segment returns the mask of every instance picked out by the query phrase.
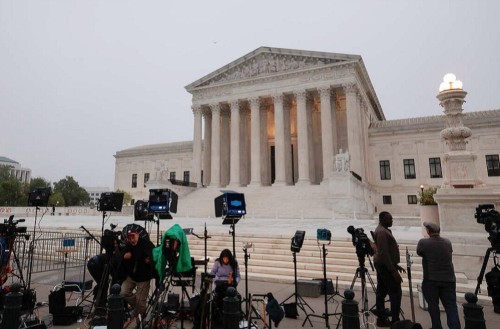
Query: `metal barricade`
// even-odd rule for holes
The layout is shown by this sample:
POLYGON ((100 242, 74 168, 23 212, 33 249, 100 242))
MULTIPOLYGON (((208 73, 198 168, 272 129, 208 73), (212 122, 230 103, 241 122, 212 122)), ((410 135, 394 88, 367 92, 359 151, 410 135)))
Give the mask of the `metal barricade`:
POLYGON ((30 251, 31 242, 33 244, 33 262, 32 273, 38 273, 65 269, 80 267, 84 264, 85 256, 90 257, 100 253, 100 246, 95 240, 91 239, 85 234, 42 231, 37 233, 34 241, 25 241, 19 238, 15 242, 15 248, 17 256, 23 268, 27 268, 28 264, 28 255, 30 251), (87 238, 88 244, 87 255, 85 255, 86 249, 87 238))

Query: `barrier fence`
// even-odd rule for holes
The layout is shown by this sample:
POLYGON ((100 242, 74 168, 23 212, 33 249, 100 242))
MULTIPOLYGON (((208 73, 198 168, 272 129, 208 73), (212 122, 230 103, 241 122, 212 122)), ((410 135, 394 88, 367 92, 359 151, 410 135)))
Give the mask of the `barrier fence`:
MULTIPOLYGON (((86 259, 100 253, 100 245, 86 234, 42 231, 37 233, 34 242, 20 236, 16 237, 14 245, 14 252, 25 274, 28 268, 30 248, 31 243, 33 243, 33 256, 32 273, 38 273, 64 269, 66 261, 66 269, 79 267, 83 267, 86 259)), ((11 256, 11 261, 15 261, 14 256, 11 256)), ((100 240, 100 236, 96 236, 96 239, 100 240)))

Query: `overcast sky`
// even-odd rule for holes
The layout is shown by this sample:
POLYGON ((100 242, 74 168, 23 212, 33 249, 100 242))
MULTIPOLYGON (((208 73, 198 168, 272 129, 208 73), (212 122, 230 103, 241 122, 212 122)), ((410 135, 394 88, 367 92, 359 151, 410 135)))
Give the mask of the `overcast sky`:
POLYGON ((71 174, 83 186, 114 186, 114 155, 117 151, 140 145, 189 140, 193 137, 191 99, 183 87, 261 46, 277 47, 361 55, 387 119, 437 115, 443 113, 435 97, 444 73, 454 72, 468 93, 465 111, 500 109, 500 27, 499 22, 500 0, 447 1, 443 0, 409 1, 352 0, 304 1, 247 1, 187 0, 175 1, 75 0, 41 1, 0 0, 0 154, 20 162, 22 166, 31 168, 33 177, 43 177, 53 182, 71 174))

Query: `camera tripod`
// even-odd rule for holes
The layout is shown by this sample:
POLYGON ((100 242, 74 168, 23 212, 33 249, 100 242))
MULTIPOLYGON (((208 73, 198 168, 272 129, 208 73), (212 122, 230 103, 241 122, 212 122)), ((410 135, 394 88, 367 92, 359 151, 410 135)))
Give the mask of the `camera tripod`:
POLYGON ((493 246, 488 248, 485 254, 482 266, 480 272, 480 273, 477 279, 477 284, 474 295, 475 294, 476 295, 479 293, 481 284, 484 277, 485 272, 489 259, 491 252, 493 252, 494 256, 493 256, 495 264, 495 266, 497 266, 496 257, 497 259, 497 254, 500 250, 500 246, 493 247, 493 246))
MULTIPOLYGON (((369 322, 370 310, 368 303, 368 294, 366 282, 367 277, 374 293, 376 294, 376 287, 373 280, 370 275, 367 268, 365 266, 365 255, 357 253, 359 265, 355 272, 350 288, 352 291, 357 279, 359 278, 361 282, 361 297, 362 307, 361 311, 363 319, 362 323, 364 328, 369 328, 369 322)), ((342 319, 342 315, 336 327, 338 329, 342 319)), ((371 266, 373 271, 373 266, 370 258, 368 258, 371 266)))
MULTIPOLYGON (((284 305, 287 301, 294 297, 295 301, 295 304, 303 311, 307 318, 308 314, 306 310, 305 307, 306 306, 310 309, 313 314, 315 312, 314 311, 298 292, 297 268, 297 266, 296 251, 293 251, 293 255, 294 273, 294 293, 293 293, 283 301, 280 305, 284 305)), ((311 321, 309 320, 310 324, 312 325, 311 321)))

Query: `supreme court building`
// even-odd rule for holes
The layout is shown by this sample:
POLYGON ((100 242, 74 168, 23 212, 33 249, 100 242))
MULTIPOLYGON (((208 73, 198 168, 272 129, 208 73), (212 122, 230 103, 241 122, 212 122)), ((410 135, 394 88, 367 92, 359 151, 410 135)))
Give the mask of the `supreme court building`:
POLYGON ((179 209, 189 204, 189 215, 205 215, 204 210, 194 211, 202 204, 212 208, 211 202, 220 189, 230 189, 247 194, 248 213, 263 216, 272 209, 297 214, 299 208, 307 206, 313 217, 372 217, 383 208, 401 216, 418 216, 417 195, 421 186, 457 187, 446 173, 461 170, 467 171, 467 187, 500 188, 499 150, 500 128, 500 110, 458 113, 454 117, 473 132, 464 151, 474 159, 464 170, 446 162, 450 151, 440 132, 451 123, 442 112, 430 117, 386 120, 361 56, 265 47, 261 47, 186 86, 186 90, 192 94, 192 111, 194 118, 193 141, 140 146, 116 152, 115 188, 130 192, 135 200, 147 198, 147 188, 164 183, 171 189, 181 185, 171 185, 169 180, 186 182, 180 191, 179 209))

